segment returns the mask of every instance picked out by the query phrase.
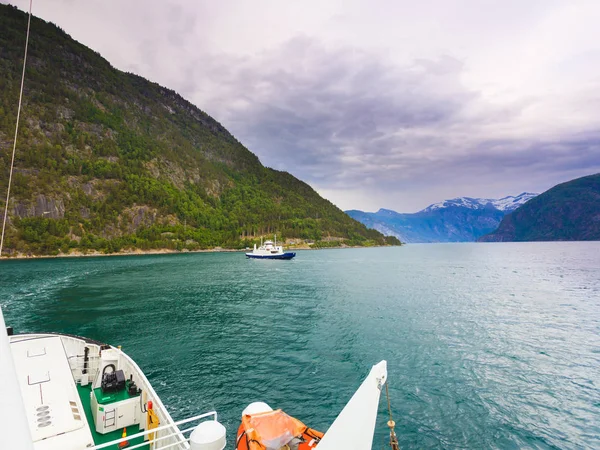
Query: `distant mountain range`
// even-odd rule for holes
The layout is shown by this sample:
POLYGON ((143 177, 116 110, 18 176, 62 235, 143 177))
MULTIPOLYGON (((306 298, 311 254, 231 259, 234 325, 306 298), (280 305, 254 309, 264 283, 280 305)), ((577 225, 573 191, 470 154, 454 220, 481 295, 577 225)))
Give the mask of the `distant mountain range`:
POLYGON ((427 212, 445 208, 456 207, 463 207, 471 209, 478 210, 489 208, 494 208, 507 214, 513 211, 538 194, 524 192, 517 196, 509 196, 499 199, 474 198, 468 197, 461 197, 443 201, 431 205, 420 212, 427 212))
POLYGON ((584 240, 600 240, 600 174, 595 174, 560 184, 533 199, 503 218, 497 230, 490 234, 483 236, 479 240, 485 242, 510 241, 555 241, 584 240))
POLYGON ((391 210, 381 209, 374 213, 352 210, 346 211, 351 217, 385 235, 398 237, 401 241, 410 243, 425 242, 462 242, 475 241, 482 236, 492 232, 497 228, 505 215, 510 213, 538 195, 526 192, 516 196, 509 196, 499 199, 462 197, 446 200, 431 205, 416 213, 399 213, 391 210))

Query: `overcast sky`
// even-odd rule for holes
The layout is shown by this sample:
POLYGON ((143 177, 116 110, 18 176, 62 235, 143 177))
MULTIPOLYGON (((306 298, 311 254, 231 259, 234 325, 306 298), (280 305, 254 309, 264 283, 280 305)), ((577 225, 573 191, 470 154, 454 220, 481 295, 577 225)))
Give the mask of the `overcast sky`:
MULTIPOLYGON (((600 171, 600 0, 497 0, 343 1, 331 0, 232 0, 210 1, 186 0, 34 0, 34 14, 59 25, 72 37, 99 52, 117 68, 133 72, 173 89, 221 122, 267 166, 291 172, 341 208, 374 211, 382 207, 409 213, 437 201, 458 196, 494 197, 544 191, 559 182, 600 171)), ((27 9, 27 0, 9 0, 22 9, 27 9)))

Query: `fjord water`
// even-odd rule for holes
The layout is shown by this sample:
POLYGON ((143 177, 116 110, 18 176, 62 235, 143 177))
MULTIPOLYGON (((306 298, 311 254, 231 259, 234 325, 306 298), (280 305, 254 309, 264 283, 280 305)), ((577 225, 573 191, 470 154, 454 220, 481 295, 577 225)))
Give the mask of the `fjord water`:
MULTIPOLYGON (((318 429, 326 429, 368 372, 371 365, 384 358, 388 361, 391 401, 401 448, 600 448, 600 243, 447 244, 411 245, 395 248, 301 251, 293 261, 249 261, 240 253, 217 253, 13 261, 0 262, 1 302, 7 323, 18 332, 67 332, 122 346, 143 369, 175 419, 215 408, 227 429, 231 449, 242 409, 251 401, 262 400, 279 407, 318 429)), ((373 448, 380 449, 386 438, 384 395, 373 448)))

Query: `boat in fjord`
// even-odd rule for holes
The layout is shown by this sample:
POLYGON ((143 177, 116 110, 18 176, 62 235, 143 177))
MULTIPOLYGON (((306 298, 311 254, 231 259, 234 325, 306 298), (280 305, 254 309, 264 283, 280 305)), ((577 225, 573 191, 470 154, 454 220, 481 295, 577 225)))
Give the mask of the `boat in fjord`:
POLYGON ((259 259, 277 259, 290 260, 296 256, 296 252, 284 252, 282 246, 277 246, 276 237, 275 235, 275 242, 268 240, 263 243, 261 237, 261 244, 258 248, 254 243, 254 248, 252 252, 247 252, 246 255, 248 258, 259 259))

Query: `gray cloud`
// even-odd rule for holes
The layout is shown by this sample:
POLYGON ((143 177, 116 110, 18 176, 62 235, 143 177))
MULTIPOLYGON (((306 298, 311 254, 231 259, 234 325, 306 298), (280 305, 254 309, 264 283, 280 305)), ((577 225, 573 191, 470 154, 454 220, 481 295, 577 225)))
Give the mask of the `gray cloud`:
POLYGON ((436 61, 419 60, 401 71, 366 53, 347 49, 327 51, 318 42, 307 38, 296 38, 271 54, 255 59, 233 60, 227 65, 220 56, 207 67, 202 84, 206 79, 218 80, 211 97, 205 99, 209 109, 219 117, 268 164, 281 165, 301 163, 297 169, 304 176, 316 177, 321 172, 341 176, 344 168, 352 167, 352 160, 371 160, 371 164, 379 164, 381 158, 395 163, 413 156, 402 156, 407 146, 421 138, 412 131, 450 125, 466 103, 477 96, 461 87, 458 80, 461 64, 448 56, 436 61), (285 61, 285 65, 278 63, 270 67, 270 61, 285 61), (337 168, 323 165, 337 162, 337 168))
MULTIPOLYGON (((535 104, 536 99, 524 99, 500 106, 487 103, 478 92, 464 86, 461 80, 464 63, 446 55, 436 59, 417 59, 405 66, 391 65, 381 58, 355 49, 341 48, 329 49, 317 40, 299 36, 275 50, 252 58, 227 58, 222 55, 203 59, 203 76, 189 77, 197 83, 186 87, 188 95, 195 96, 267 165, 288 171, 321 189, 341 191, 360 188, 375 194, 386 191, 386 200, 396 203, 393 207, 415 208, 423 205, 405 201, 421 186, 439 186, 438 195, 459 195, 456 188, 475 189, 464 194, 481 195, 474 183, 486 186, 502 185, 502 196, 534 187, 521 182, 525 178, 538 180, 546 188, 563 174, 583 174, 600 167, 600 154, 596 133, 565 134, 558 139, 544 136, 494 137, 512 133, 513 125, 528 108, 535 104), (208 96, 201 85, 206 83, 212 87, 208 96)), ((199 63, 194 62, 190 64, 195 74, 199 63)))
POLYGON ((36 13, 60 25, 77 39, 99 51, 119 69, 132 71, 177 91, 221 122, 268 166, 287 171, 308 182, 341 208, 375 209, 383 207, 409 212, 451 196, 498 197, 523 191, 541 191, 570 178, 600 171, 600 121, 596 113, 600 100, 598 47, 598 29, 593 17, 600 9, 594 2, 574 8, 563 2, 505 0, 502 5, 471 8, 470 1, 460 8, 435 0, 424 3, 388 2, 378 10, 362 0, 338 6, 310 0, 301 3, 261 0, 251 3, 231 0, 222 4, 184 0, 119 2, 115 0, 80 2, 57 0, 51 5, 38 4, 36 13))

